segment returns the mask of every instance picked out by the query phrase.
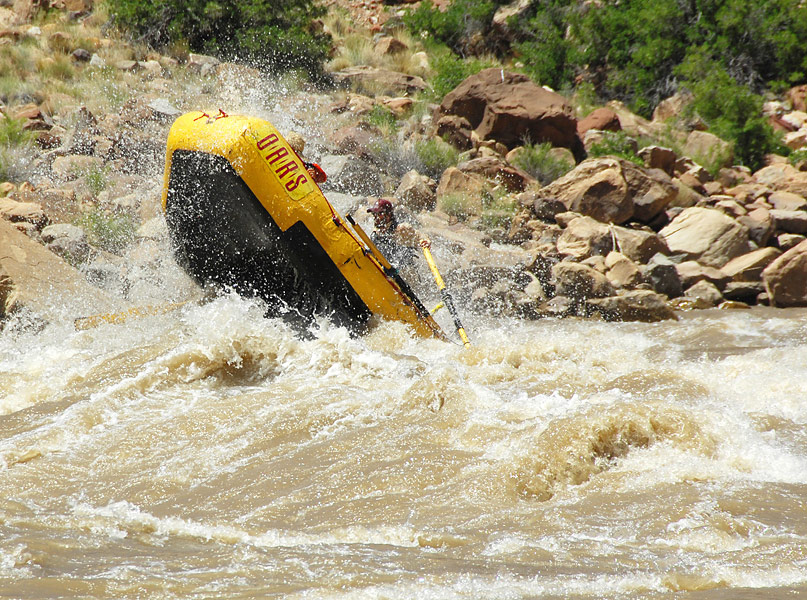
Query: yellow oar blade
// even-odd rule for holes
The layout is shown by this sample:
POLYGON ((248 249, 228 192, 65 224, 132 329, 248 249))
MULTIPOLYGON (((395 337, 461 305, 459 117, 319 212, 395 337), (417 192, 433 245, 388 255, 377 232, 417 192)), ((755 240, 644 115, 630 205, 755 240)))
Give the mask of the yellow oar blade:
POLYGON ((140 307, 133 307, 124 311, 113 313, 100 314, 87 317, 76 318, 73 325, 77 331, 86 330, 96 327, 105 323, 117 324, 122 323, 133 318, 139 318, 166 313, 177 309, 188 303, 189 301, 178 303, 172 303, 161 305, 151 305, 140 307))
POLYGON ((441 293, 443 303, 451 315, 457 332, 465 347, 470 347, 470 342, 460 320, 452 299, 446 288, 445 283, 438 269, 430 250, 430 242, 427 240, 421 240, 421 247, 425 258, 433 275, 438 288, 441 293))

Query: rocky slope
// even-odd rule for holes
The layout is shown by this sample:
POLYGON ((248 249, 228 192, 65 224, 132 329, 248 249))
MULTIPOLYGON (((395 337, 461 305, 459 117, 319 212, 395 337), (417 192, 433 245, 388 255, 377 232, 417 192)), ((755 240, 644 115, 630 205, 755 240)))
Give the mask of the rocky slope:
MULTIPOLYGON (((333 73, 342 88, 326 94, 296 82, 269 81, 256 70, 197 55, 169 57, 104 36, 89 0, 63 1, 61 18, 34 25, 30 1, 0 7, 0 48, 13 63, 29 61, 35 72, 0 103, 6 128, 17 122, 33 145, 17 144, 4 154, 6 182, 0 182, 0 215, 15 226, 0 226, 0 321, 26 307, 43 315, 43 270, 58 295, 89 282, 107 307, 158 301, 154 290, 169 290, 182 298, 195 292, 172 264, 159 205, 165 137, 175 115, 194 109, 247 111, 270 117, 283 132, 302 131, 308 140, 306 155, 320 162, 330 177, 323 191, 341 211, 355 211, 382 195, 393 197, 401 218, 430 238, 465 311, 533 317, 574 315, 650 321, 675 317, 676 310, 715 307, 736 308, 761 303, 784 307, 807 305, 807 166, 771 156, 768 166, 754 173, 733 165, 728 145, 690 123, 681 127, 683 98, 670 98, 648 122, 615 103, 581 117, 568 99, 505 69, 489 69, 470 78, 433 106, 417 98, 428 85, 419 75, 359 64, 333 73), (569 172, 551 182, 542 169, 526 169, 524 140, 551 141, 554 164, 567 162, 569 172), (631 156, 585 157, 611 136, 633 145, 631 156), (437 168, 417 153, 424 148, 461 154, 455 166, 437 168), (51 251, 46 262, 31 243, 51 251)), ((768 105, 771 120, 788 133, 787 143, 800 148, 807 131, 804 100, 807 89, 796 88, 781 102, 768 105)), ((403 53, 402 44, 386 26, 390 10, 375 1, 347 5, 374 36, 375 55, 403 53)))

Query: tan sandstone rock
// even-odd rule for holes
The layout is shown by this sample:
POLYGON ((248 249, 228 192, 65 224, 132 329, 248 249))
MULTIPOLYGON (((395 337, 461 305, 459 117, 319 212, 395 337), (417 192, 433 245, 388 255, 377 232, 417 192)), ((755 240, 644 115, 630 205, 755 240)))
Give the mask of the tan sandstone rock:
POLYGON ((14 312, 26 308, 48 320, 64 319, 116 309, 112 301, 99 290, 88 284, 81 273, 41 245, 20 232, 9 222, 0 220, 0 321, 14 312))
POLYGON ((577 132, 577 123, 571 104, 562 96, 539 86, 526 76, 499 68, 489 68, 468 78, 446 96, 437 111, 436 120, 445 115, 456 115, 466 118, 481 140, 489 139, 499 141, 510 149, 520 145, 528 138, 534 142, 549 142, 555 145, 569 148, 579 161, 584 157, 583 147, 577 132))
POLYGON ((783 254, 770 264, 762 273, 762 280, 764 284, 772 305, 780 307, 807 306, 807 239, 783 254))
POLYGON ((647 171, 626 160, 607 157, 584 160, 571 171, 538 191, 540 197, 557 199, 564 203, 570 211, 578 212, 603 222, 622 223, 634 217, 647 223, 666 207, 675 197, 677 191, 668 176, 658 169, 647 171))
POLYGON ((619 295, 598 299, 590 299, 586 302, 588 310, 593 313, 599 313, 606 321, 627 321, 656 322, 664 320, 677 320, 675 313, 668 305, 663 296, 650 290, 632 290, 623 292, 619 295))
POLYGON ((684 210, 668 225, 659 232, 666 242, 671 252, 686 254, 688 258, 696 260, 705 265, 716 267, 721 267, 733 258, 749 250, 749 233, 747 228, 719 210, 697 207, 692 207, 684 210))
POLYGON ((760 281, 763 270, 772 262, 782 254, 780 250, 770 247, 765 247, 737 257, 733 259, 726 264, 721 269, 725 274, 731 277, 736 281, 760 281))

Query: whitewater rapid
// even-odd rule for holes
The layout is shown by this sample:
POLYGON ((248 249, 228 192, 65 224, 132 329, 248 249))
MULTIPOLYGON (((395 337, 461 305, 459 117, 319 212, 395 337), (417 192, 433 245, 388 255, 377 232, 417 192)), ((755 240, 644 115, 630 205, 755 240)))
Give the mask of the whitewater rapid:
POLYGON ((548 319, 536 322, 464 316, 473 347, 413 337, 404 325, 384 322, 360 339, 324 321, 304 340, 280 321, 265 318, 259 303, 226 295, 165 314, 75 332, 70 320, 37 328, 11 322, 0 337, 0 597, 187 598, 281 597, 296 598, 637 598, 695 594, 700 598, 768 598, 807 594, 807 310, 700 311, 673 322, 647 324, 548 319))

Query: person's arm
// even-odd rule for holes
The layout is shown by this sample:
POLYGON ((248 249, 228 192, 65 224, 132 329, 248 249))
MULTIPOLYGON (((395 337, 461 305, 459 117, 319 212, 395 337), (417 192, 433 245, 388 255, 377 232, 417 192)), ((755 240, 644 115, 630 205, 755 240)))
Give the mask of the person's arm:
POLYGON ((327 176, 323 169, 319 165, 315 163, 311 163, 303 161, 304 166, 311 176, 313 180, 317 183, 323 183, 327 180, 327 176))

